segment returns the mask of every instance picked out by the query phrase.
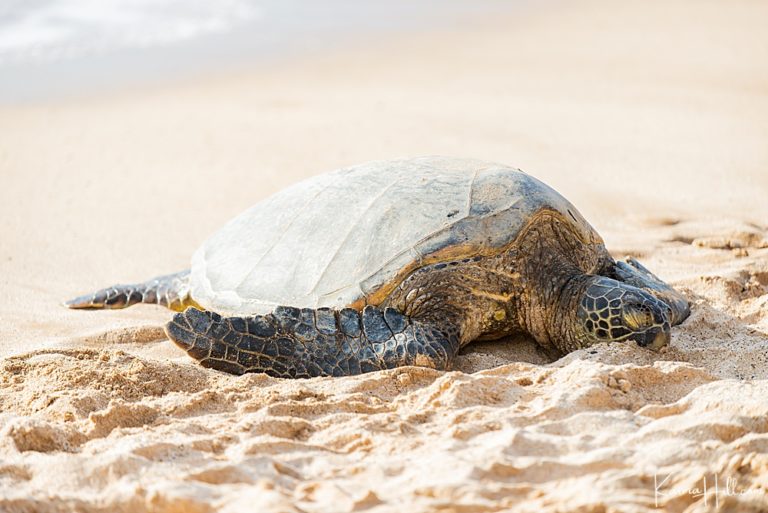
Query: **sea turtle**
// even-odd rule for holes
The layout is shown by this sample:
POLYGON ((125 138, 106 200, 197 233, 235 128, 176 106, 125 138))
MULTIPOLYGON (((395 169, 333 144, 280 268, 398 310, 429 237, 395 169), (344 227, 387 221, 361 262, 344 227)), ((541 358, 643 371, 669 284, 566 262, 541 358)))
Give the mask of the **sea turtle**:
POLYGON ((265 199, 227 223, 196 251, 189 270, 134 285, 118 285, 66 302, 70 308, 122 308, 137 303, 156 303, 179 311, 166 326, 167 336, 205 366, 232 373, 259 372, 290 378, 350 375, 407 365, 449 369, 461 347, 477 339, 496 339, 515 333, 529 333, 549 354, 562 354, 600 342, 632 342, 656 350, 670 342, 670 326, 682 322, 690 312, 685 298, 634 260, 616 262, 607 251, 601 238, 570 202, 547 185, 516 168, 474 160, 439 156, 372 162, 313 177, 265 199))

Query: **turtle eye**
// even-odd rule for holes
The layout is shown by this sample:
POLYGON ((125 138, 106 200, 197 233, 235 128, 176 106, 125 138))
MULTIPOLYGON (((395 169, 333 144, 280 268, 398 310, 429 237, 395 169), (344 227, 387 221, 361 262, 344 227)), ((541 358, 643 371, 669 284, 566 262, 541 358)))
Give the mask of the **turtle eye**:
POLYGON ((652 311, 647 306, 641 305, 625 305, 623 312, 623 317, 625 325, 632 330, 639 330, 654 325, 654 317, 652 311))

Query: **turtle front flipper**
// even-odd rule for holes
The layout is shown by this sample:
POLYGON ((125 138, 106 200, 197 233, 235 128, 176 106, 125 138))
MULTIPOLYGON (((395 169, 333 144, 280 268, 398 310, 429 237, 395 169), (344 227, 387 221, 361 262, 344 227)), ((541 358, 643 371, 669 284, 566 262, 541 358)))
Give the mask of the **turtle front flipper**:
POLYGON ((683 295, 668 284, 664 282, 641 264, 636 259, 629 257, 626 262, 616 261, 613 271, 617 279, 627 284, 647 291, 669 306, 670 310, 670 321, 673 326, 682 323, 690 314, 689 303, 683 295))
POLYGON ((166 332, 173 341, 204 366, 235 374, 262 372, 276 377, 303 378, 322 376, 346 376, 409 365, 446 369, 450 367, 459 349, 458 330, 434 326, 408 317, 391 308, 384 309, 368 306, 361 312, 348 308, 337 310, 323 308, 315 310, 279 306, 272 313, 262 316, 224 318, 215 313, 191 308, 175 316, 166 326, 166 332))
POLYGON ((198 306, 189 296, 189 269, 178 273, 161 276, 139 284, 117 285, 75 298, 65 302, 66 306, 73 309, 122 309, 138 303, 157 304, 179 312, 190 306, 198 306))

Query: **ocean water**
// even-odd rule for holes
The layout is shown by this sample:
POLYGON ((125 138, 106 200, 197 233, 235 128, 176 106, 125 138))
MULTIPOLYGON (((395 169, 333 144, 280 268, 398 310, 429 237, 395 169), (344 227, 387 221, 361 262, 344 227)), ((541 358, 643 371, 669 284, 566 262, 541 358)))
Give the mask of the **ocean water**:
POLYGON ((0 103, 26 102, 179 78, 194 77, 231 70, 257 68, 272 60, 353 43, 360 39, 395 37, 398 32, 458 24, 473 16, 507 9, 511 1, 499 0, 203 0, 1 0, 0 5, 0 103))

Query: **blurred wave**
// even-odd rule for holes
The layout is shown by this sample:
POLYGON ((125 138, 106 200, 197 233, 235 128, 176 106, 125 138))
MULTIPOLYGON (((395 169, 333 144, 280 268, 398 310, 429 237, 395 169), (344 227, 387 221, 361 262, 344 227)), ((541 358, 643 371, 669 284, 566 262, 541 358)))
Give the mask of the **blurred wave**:
POLYGON ((0 7, 0 60, 60 59, 104 52, 120 48, 140 48, 171 43, 218 32, 224 32, 238 25, 258 17, 259 11, 256 2, 247 0, 218 0, 214 2, 198 0, 6 0, 0 7))
POLYGON ((250 0, 218 0, 214 2, 203 0, 5 0, 0 6, 0 61, 71 58, 91 54, 101 53, 120 48, 143 48, 177 42, 207 34, 227 31, 238 25, 258 17, 259 13, 257 2, 250 0))
POLYGON ((140 0, 0 0, 0 103, 27 102, 154 82, 170 79, 195 77, 230 70, 251 69, 267 61, 351 43, 362 38, 380 37, 386 33, 467 22, 468 15, 505 10, 526 0, 389 0, 385 2, 369 0, 140 0))

